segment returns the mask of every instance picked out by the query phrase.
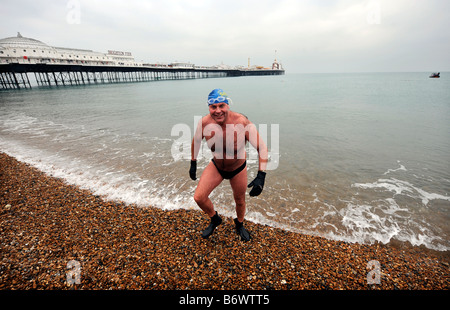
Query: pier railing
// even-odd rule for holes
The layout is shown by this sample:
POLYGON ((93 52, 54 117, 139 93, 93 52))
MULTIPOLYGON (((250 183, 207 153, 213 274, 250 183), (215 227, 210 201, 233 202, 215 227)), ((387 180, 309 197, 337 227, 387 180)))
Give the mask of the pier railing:
POLYGON ((0 64, 0 89, 11 89, 32 88, 30 81, 29 73, 33 75, 38 86, 56 86, 79 85, 106 83, 139 82, 165 80, 190 79, 222 77, 255 76, 253 75, 283 75, 285 70, 261 69, 229 69, 207 68, 181 68, 142 66, 137 67, 117 66, 70 65, 66 64, 32 64, 11 63, 7 64, 0 64))

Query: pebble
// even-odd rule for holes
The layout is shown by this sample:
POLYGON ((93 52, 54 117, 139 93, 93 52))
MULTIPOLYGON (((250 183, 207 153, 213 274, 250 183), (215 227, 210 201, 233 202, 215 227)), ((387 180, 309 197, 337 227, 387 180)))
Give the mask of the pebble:
POLYGON ((371 245, 354 244, 291 232, 250 222, 245 223, 253 238, 250 242, 242 242, 237 238, 232 218, 227 218, 207 241, 201 238, 201 232, 210 221, 199 209, 165 211, 150 206, 142 207, 103 199, 75 186, 66 184, 63 180, 51 177, 0 152, 0 206, 5 206, 0 211, 0 289, 131 289, 157 289, 161 290, 188 289, 224 289, 228 290, 249 289, 263 290, 340 289, 394 290, 449 289, 449 253, 434 251, 401 243, 392 245, 375 244, 371 245), (380 264, 380 282, 375 284, 368 284, 368 261, 377 260, 380 264), (68 273, 75 270, 67 268, 69 261, 79 262, 79 284, 68 282, 68 273))

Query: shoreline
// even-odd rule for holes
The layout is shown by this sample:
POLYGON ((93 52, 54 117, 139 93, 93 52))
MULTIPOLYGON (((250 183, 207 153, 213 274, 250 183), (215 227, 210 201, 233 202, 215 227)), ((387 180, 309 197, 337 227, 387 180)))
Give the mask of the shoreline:
POLYGON ((397 242, 368 245, 331 240, 322 237, 305 235, 246 221, 245 225, 252 235, 251 242, 241 242, 235 232, 232 218, 223 217, 224 222, 208 240, 201 239, 201 231, 209 224, 209 219, 199 210, 180 210, 165 211, 149 206, 144 208, 119 202, 107 201, 87 191, 50 176, 1 152, 0 153, 0 251, 2 255, 0 263, 0 289, 72 289, 99 290, 112 289, 207 290, 274 290, 355 289, 448 290, 450 286, 449 266, 450 260, 449 251, 441 252, 397 242), (70 285, 67 281, 67 264, 74 259, 80 266, 80 283, 70 285), (368 283, 368 273, 374 276, 375 285, 368 283), (379 267, 372 267, 375 260, 379 267))

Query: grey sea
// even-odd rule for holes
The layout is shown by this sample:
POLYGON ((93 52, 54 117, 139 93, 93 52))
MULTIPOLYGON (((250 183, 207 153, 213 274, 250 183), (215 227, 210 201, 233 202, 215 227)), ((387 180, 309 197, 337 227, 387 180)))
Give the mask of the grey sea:
MULTIPOLYGON (((269 148, 271 169, 267 173, 264 191, 259 197, 247 197, 247 220, 298 232, 351 242, 365 243, 402 241, 440 251, 450 250, 450 73, 442 73, 440 79, 430 79, 426 73, 293 74, 281 76, 267 76, 181 80, 133 83, 9 90, 0 92, 0 150, 49 174, 91 191, 110 200, 118 200, 144 207, 152 206, 164 209, 198 209, 192 197, 198 181, 189 179, 189 141, 199 117, 208 114, 206 97, 213 88, 223 88, 232 99, 231 109, 244 114, 258 127, 269 148)), ((219 213, 234 217, 235 211, 229 182, 225 181, 212 193, 211 198, 219 213)), ((248 145, 248 160, 249 182, 257 175, 258 163, 255 150, 248 145)), ((204 146, 199 160, 198 177, 211 158, 211 154, 204 146)))

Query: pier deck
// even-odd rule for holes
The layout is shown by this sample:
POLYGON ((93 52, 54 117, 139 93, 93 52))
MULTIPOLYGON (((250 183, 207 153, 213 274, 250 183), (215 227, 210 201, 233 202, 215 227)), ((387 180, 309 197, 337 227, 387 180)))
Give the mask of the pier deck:
POLYGON ((257 76, 268 75, 283 75, 286 71, 273 69, 227 69, 205 68, 177 68, 145 66, 109 66, 58 64, 32 64, 11 63, 7 64, 0 64, 0 89, 13 89, 32 88, 32 84, 30 80, 29 74, 34 74, 35 79, 38 86, 54 86, 83 85, 105 83, 138 82, 164 80, 187 79, 222 77, 257 76))

